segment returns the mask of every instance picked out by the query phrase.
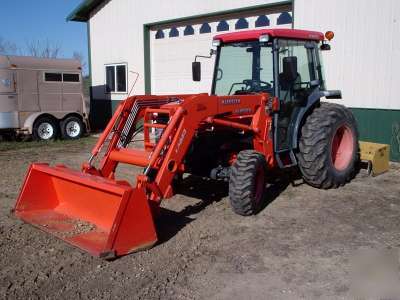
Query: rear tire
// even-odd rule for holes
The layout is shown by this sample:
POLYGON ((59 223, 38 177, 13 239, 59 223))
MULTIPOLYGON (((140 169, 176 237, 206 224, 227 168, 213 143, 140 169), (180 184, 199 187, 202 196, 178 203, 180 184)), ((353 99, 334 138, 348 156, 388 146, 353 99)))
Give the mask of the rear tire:
POLYGON ((79 117, 73 116, 69 117, 68 117, 60 122, 60 123, 62 138, 67 140, 78 139, 82 136, 84 129, 84 125, 82 121, 79 117))
POLYGON ((245 150, 240 152, 239 153, 237 159, 231 168, 230 180, 229 183, 229 193, 230 203, 233 210, 236 213, 243 216, 248 216, 257 213, 262 203, 265 193, 266 162, 264 156, 260 153, 253 150, 245 150))
POLYGON ((54 119, 53 119, 49 117, 41 117, 35 121, 32 129, 32 133, 34 140, 41 141, 46 141, 53 140, 57 137, 58 133, 58 128, 57 124, 54 119))
POLYGON ((358 132, 356 122, 351 112, 345 107, 341 105, 330 103, 321 103, 319 107, 316 107, 313 111, 307 118, 302 128, 299 144, 299 151, 297 154, 298 164, 304 179, 307 183, 314 187, 325 189, 336 188, 343 185, 352 179, 355 175, 359 160, 358 132))

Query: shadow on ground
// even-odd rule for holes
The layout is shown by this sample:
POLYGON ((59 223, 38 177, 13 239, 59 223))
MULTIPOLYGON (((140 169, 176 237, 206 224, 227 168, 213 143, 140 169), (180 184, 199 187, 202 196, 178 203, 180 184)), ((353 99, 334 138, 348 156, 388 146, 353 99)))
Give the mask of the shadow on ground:
MULTIPOLYGON (((166 242, 172 238, 184 227, 196 219, 195 215, 201 212, 208 206, 215 202, 219 202, 224 198, 228 196, 229 191, 227 182, 198 177, 191 175, 181 181, 177 187, 177 193, 186 197, 194 198, 200 200, 200 201, 193 205, 189 205, 177 212, 163 207, 160 208, 160 216, 156 221, 157 230, 160 244, 166 242)), ((273 183, 269 183, 266 187, 266 191, 264 200, 257 214, 264 210, 269 205, 284 191, 291 182, 289 178, 283 180, 277 181, 273 183)))

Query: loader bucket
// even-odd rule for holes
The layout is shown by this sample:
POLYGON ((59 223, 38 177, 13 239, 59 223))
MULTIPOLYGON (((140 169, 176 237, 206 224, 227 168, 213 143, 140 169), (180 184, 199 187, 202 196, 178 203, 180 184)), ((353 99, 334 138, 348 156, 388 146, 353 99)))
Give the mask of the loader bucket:
POLYGON ((93 255, 109 259, 135 251, 150 247, 157 241, 157 237, 152 215, 144 188, 133 188, 127 183, 123 183, 97 176, 71 170, 63 166, 50 167, 46 164, 32 164, 29 169, 16 204, 14 211, 15 215, 24 221, 56 236, 67 242, 84 250, 93 255))

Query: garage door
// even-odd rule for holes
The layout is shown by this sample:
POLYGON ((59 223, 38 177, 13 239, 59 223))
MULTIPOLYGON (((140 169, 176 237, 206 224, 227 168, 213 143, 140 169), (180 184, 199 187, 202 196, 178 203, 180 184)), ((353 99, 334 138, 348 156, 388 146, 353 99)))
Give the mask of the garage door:
POLYGON ((173 94, 210 92, 212 79, 214 61, 214 57, 210 59, 200 59, 202 63, 202 82, 192 82, 191 64, 196 54, 203 55, 208 55, 210 51, 212 38, 217 34, 245 30, 267 28, 291 28, 292 24, 292 15, 290 11, 281 9, 280 11, 261 11, 250 13, 237 15, 215 17, 212 19, 197 19, 192 22, 169 24, 162 27, 157 27, 151 28, 151 92, 154 94, 173 94))

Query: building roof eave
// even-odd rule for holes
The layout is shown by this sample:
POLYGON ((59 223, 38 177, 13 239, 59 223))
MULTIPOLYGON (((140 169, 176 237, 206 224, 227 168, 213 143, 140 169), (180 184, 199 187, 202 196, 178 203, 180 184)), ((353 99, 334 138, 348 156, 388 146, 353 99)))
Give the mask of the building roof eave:
POLYGON ((90 13, 100 4, 105 0, 84 0, 67 16, 66 21, 86 22, 88 21, 90 17, 90 13))

